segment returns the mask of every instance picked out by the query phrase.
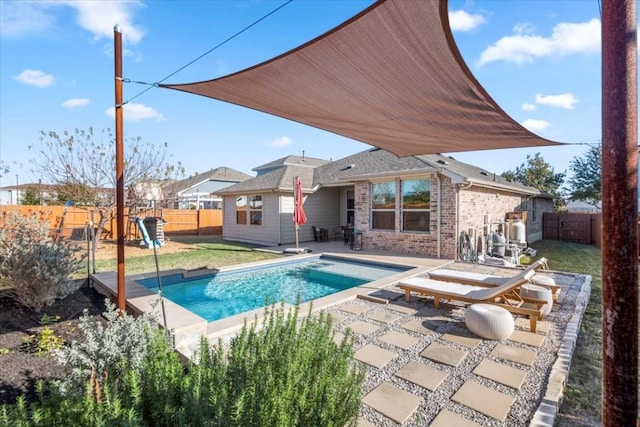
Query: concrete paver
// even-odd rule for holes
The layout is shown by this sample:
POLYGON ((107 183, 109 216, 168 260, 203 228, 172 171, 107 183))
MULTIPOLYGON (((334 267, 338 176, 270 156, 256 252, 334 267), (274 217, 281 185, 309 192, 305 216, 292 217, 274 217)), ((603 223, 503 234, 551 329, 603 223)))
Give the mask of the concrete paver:
POLYGON ((380 328, 375 325, 362 321, 355 321, 345 326, 351 329, 355 333, 363 335, 368 335, 374 332, 380 328))
POLYGON ((410 361, 394 374, 397 376, 431 391, 435 391, 438 386, 444 381, 449 374, 436 368, 424 364, 416 361, 410 361))
POLYGON ((453 427, 451 426, 460 427, 481 427, 481 425, 467 419, 462 416, 448 410, 444 409, 438 413, 438 414, 430 424, 431 427, 453 427))
POLYGON ((376 427, 375 424, 372 423, 365 419, 361 417, 360 416, 357 420, 356 427, 376 427))
POLYGON ((362 362, 380 369, 384 367, 387 363, 397 356, 398 354, 384 349, 372 344, 368 344, 363 347, 355 352, 354 358, 362 362))
POLYGON ((430 325, 426 319, 414 319, 402 325, 403 328, 412 331, 425 335, 429 335, 434 332, 431 328, 427 327, 430 325))
POLYGON ((525 380, 527 372, 519 369, 489 360, 484 359, 473 371, 473 373, 483 377, 516 389, 520 389, 525 380))
POLYGON ((517 342, 537 347, 540 347, 544 341, 545 337, 546 336, 535 333, 524 331, 519 330, 515 330, 512 335, 508 339, 508 340, 517 342))
POLYGON ((390 303, 387 307, 388 309, 406 314, 412 315, 416 313, 416 310, 413 308, 394 303, 390 303))
POLYGON ((455 367, 459 366, 463 359, 468 355, 468 351, 463 351, 449 346, 437 343, 432 343, 424 350, 419 354, 423 357, 444 364, 455 367))
POLYGON ((401 318, 401 315, 391 312, 387 310, 377 310, 369 315, 368 313, 368 318, 384 323, 390 324, 397 320, 401 318))
POLYGON ((456 334, 447 333, 441 336, 441 339, 451 342, 459 344, 468 348, 472 349, 476 347, 484 341, 479 338, 468 335, 456 334))
POLYGON ((515 397, 500 392, 484 386, 474 381, 470 380, 462 385, 452 397, 452 400, 474 409, 479 412, 501 421, 504 421, 512 405, 515 401, 515 397))
POLYGON ((332 324, 336 325, 337 324, 343 321, 348 317, 343 314, 339 313, 331 313, 332 324))
POLYGON ((537 352, 509 345, 498 343, 494 348, 490 354, 490 356, 507 360, 529 366, 532 366, 534 362, 537 355, 537 352))
POLYGON ((362 402, 394 421, 401 424, 408 420, 411 415, 417 410, 421 402, 421 398, 402 390, 387 382, 384 382, 363 398, 362 402))
POLYGON ((405 350, 407 349, 419 341, 419 339, 410 335, 403 333, 395 331, 391 331, 386 334, 380 337, 380 340, 387 343, 395 346, 405 350))

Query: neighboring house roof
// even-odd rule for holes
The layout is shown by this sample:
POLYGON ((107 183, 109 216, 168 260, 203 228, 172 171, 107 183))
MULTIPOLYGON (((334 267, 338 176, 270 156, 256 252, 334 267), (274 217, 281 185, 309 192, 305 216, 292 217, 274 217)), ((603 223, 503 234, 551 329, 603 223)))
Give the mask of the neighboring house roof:
POLYGON ((517 182, 509 181, 497 174, 491 173, 481 168, 458 161, 451 157, 435 154, 399 157, 385 150, 374 148, 313 168, 297 166, 286 166, 224 189, 220 194, 235 194, 271 191, 292 191, 292 180, 294 176, 300 176, 303 184, 303 191, 312 192, 321 187, 342 186, 349 182, 380 179, 393 176, 416 176, 428 173, 440 173, 451 178, 453 183, 476 185, 516 192, 522 194, 553 198, 553 196, 517 182))
POLYGON ((25 191, 34 189, 34 188, 40 191, 45 191, 52 192, 58 190, 56 185, 49 184, 29 183, 25 184, 13 185, 1 187, 0 186, 0 190, 13 191, 13 190, 20 191, 25 191))
POLYGON ((257 166, 251 170, 258 172, 258 174, 269 172, 271 170, 276 169, 287 166, 298 166, 314 168, 329 163, 329 161, 322 159, 313 158, 304 156, 303 157, 292 155, 291 155, 278 159, 263 165, 257 166))
POLYGON ((314 169, 305 166, 293 165, 281 167, 255 177, 249 180, 228 187, 218 192, 219 195, 232 194, 244 194, 260 192, 280 191, 293 192, 293 178, 298 175, 301 180, 304 193, 311 193, 317 189, 313 187, 314 169))
POLYGON ((252 176, 228 167, 223 166, 206 172, 200 173, 188 178, 170 183, 165 186, 166 193, 178 195, 205 182, 210 181, 229 182, 230 185, 234 183, 241 182, 253 178, 252 176))

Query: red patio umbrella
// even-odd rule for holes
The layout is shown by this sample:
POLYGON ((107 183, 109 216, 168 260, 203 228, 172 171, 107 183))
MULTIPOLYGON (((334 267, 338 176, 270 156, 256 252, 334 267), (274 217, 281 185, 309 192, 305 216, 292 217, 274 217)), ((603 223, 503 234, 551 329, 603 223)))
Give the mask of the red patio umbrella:
POLYGON ((303 207, 303 198, 302 185, 300 177, 294 177, 294 206, 293 221, 295 225, 295 235, 296 249, 298 249, 298 234, 299 226, 306 223, 306 216, 303 207))

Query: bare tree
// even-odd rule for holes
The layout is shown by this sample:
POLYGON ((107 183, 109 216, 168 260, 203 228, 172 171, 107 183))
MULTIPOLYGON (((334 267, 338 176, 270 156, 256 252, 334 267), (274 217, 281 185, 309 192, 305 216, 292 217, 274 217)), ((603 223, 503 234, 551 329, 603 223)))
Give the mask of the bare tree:
MULTIPOLYGON (((35 153, 32 161, 33 171, 45 182, 55 185, 60 199, 74 202, 76 206, 82 206, 95 209, 99 214, 99 221, 97 225, 97 239, 101 235, 106 223, 115 215, 116 199, 115 137, 108 128, 99 135, 94 134, 93 128, 86 130, 75 129, 72 133, 65 130, 61 135, 54 131, 40 132, 40 147, 29 147, 35 153)), ((167 161, 167 143, 160 147, 136 137, 125 139, 124 168, 124 186, 129 188, 139 183, 158 182, 168 178, 183 175, 184 169, 179 161, 175 166, 167 161)), ((124 205, 130 207, 136 200, 127 200, 124 205)))

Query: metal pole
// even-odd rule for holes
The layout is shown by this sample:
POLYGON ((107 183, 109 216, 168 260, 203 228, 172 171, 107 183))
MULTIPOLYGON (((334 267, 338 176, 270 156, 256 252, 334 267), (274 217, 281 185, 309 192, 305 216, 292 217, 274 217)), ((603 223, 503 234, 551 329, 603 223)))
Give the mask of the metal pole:
MULTIPOLYGON (((296 181, 296 177, 293 177, 293 181, 294 201, 294 216, 296 215, 295 212, 297 208, 297 200, 296 181)), ((294 223, 295 235, 295 239, 296 249, 300 248, 299 247, 299 236, 298 238, 299 226, 297 220, 295 220, 294 223)))
POLYGON ((123 145, 123 89, 122 66, 122 34, 119 25, 115 25, 114 30, 115 83, 115 131, 116 147, 116 224, 117 246, 117 306, 121 314, 124 312, 126 305, 124 246, 125 238, 124 215, 124 191, 123 154, 124 150, 123 145))
POLYGON ((602 338, 603 376, 602 389, 603 401, 602 420, 604 426, 636 426, 638 414, 638 271, 637 221, 638 217, 637 190, 638 183, 637 142, 637 6, 635 1, 617 0, 603 0, 602 7, 602 197, 603 216, 602 227, 607 236, 602 245, 602 338))

